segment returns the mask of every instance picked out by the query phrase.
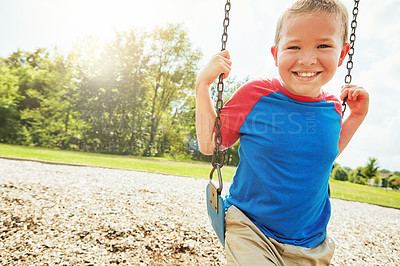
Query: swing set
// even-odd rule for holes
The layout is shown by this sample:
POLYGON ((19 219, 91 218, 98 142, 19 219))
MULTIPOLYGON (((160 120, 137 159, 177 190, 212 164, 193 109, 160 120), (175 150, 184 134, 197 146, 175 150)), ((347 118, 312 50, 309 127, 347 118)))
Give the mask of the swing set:
MULTIPOLYGON (((216 132, 214 140, 215 144, 215 148, 213 152, 211 163, 212 167, 209 178, 209 183, 206 188, 206 199, 208 215, 213 228, 223 246, 225 247, 225 210, 224 201, 221 195, 223 188, 223 182, 221 170, 224 164, 226 150, 220 152, 220 148, 222 141, 222 136, 220 131, 222 124, 220 116, 223 105, 222 94, 224 89, 223 74, 219 74, 217 89, 218 95, 217 101, 215 106, 216 112, 215 128, 216 132), (217 172, 218 180, 218 187, 213 181, 214 172, 217 172)), ((354 46, 356 38, 357 18, 359 10, 358 7, 360 0, 354 0, 353 17, 351 24, 351 33, 349 38, 350 42, 350 48, 348 53, 347 74, 345 77, 345 83, 350 84, 352 80, 351 72, 353 68, 353 58, 355 50, 354 46)), ((231 7, 230 0, 227 0, 225 6, 225 16, 223 22, 222 47, 221 51, 225 50, 228 37, 227 31, 230 21, 229 14, 231 7)), ((347 96, 343 99, 342 106, 342 116, 343 118, 347 106, 346 104, 347 96)))

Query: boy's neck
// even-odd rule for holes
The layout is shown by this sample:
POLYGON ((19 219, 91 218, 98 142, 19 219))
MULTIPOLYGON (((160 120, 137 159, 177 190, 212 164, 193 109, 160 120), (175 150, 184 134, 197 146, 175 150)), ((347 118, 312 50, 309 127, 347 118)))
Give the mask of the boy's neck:
POLYGON ((298 93, 297 91, 290 88, 280 79, 280 81, 282 88, 283 88, 282 93, 291 98, 300 101, 317 101, 322 100, 322 90, 321 88, 317 89, 310 89, 311 94, 305 93, 298 93))

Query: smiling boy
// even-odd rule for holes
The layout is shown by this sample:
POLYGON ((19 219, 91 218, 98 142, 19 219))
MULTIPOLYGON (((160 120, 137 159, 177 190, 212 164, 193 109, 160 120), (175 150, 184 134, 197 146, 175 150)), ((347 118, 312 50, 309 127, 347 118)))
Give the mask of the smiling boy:
MULTIPOLYGON (((338 99, 322 90, 322 86, 330 81, 348 53, 349 45, 346 41, 348 36, 348 14, 344 5, 338 0, 298 0, 278 20, 275 43, 271 51, 281 79, 264 79, 251 81, 243 85, 224 106, 221 113, 222 127, 222 147, 230 147, 240 138, 240 161, 225 201, 226 205, 226 252, 228 265, 329 265, 334 251, 334 242, 326 235, 326 228, 329 221, 331 210, 328 191, 329 177, 335 159, 344 149, 368 113, 369 95, 362 87, 351 85, 342 86, 341 99, 348 97, 347 103, 352 113, 342 122, 341 104, 338 99)), ((211 155, 215 145, 213 141, 215 114, 209 92, 210 86, 221 72, 227 77, 231 69, 229 51, 222 51, 214 56, 198 77, 196 85, 196 125, 200 151, 211 155)))

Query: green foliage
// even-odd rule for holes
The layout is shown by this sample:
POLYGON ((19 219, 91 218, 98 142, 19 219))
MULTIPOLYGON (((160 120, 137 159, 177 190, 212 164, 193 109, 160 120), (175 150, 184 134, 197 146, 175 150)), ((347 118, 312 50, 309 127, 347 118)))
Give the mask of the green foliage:
POLYGON ((348 173, 352 170, 350 167, 346 167, 346 166, 342 168, 348 173))
POLYGON ((186 33, 180 25, 169 24, 166 28, 156 28, 153 33, 149 35, 151 43, 150 47, 150 51, 152 55, 149 61, 149 67, 150 71, 148 76, 149 102, 150 111, 148 128, 149 136, 145 148, 142 153, 144 156, 159 155, 165 153, 162 149, 165 145, 157 145, 163 137, 160 131, 160 123, 174 123, 173 119, 166 121, 161 121, 165 118, 171 117, 176 118, 182 114, 182 108, 190 104, 194 104, 193 98, 197 69, 198 71, 197 63, 200 58, 200 52, 192 48, 186 33), (168 113, 167 117, 164 113, 168 113))
POLYGON ((374 185, 377 185, 381 183, 381 179, 378 175, 374 177, 374 185))
POLYGON ((394 189, 400 189, 400 176, 392 174, 393 175, 389 176, 388 182, 388 186, 394 189))
POLYGON ((388 187, 388 177, 384 178, 381 179, 382 187, 388 187))
POLYGON ((370 156, 369 161, 365 167, 364 167, 362 171, 365 178, 369 180, 369 179, 373 178, 377 175, 379 167, 378 165, 377 167, 377 159, 370 156))
POLYGON ((383 187, 385 184, 385 180, 380 177, 380 175, 389 172, 388 170, 384 169, 380 171, 379 170, 379 166, 377 166, 377 159, 372 157, 371 157, 365 167, 358 167, 358 168, 354 170, 350 170, 348 177, 348 180, 353 183, 365 185, 368 185, 370 179, 373 179, 373 184, 378 185, 382 182, 383 187))
POLYGON ((348 179, 348 174, 345 169, 339 166, 335 166, 335 167, 332 172, 332 175, 335 180, 347 181, 348 179))
POLYGON ((380 169, 378 172, 382 174, 388 174, 391 172, 387 169, 380 169))
POLYGON ((352 182, 353 183, 365 185, 368 184, 368 181, 366 177, 362 174, 363 168, 364 167, 358 167, 357 169, 351 170, 348 177, 348 181, 352 182))
POLYGON ((94 37, 87 38, 66 56, 59 54, 55 51, 50 52, 45 49, 38 49, 34 52, 16 51, 7 58, 0 59, 0 142, 66 149, 91 151, 107 153, 158 156, 169 154, 173 156, 187 156, 197 150, 192 146, 196 144, 195 119, 195 110, 194 87, 201 53, 193 47, 182 25, 171 24, 161 28, 157 28, 150 32, 135 30, 124 32, 116 32, 112 40, 102 43, 94 37))
MULTIPOLYGON (((243 84, 248 81, 249 81, 249 77, 246 78, 242 80, 238 80, 236 79, 238 78, 229 76, 228 78, 224 80, 224 81, 223 102, 226 103, 231 97, 236 90, 243 84)), ((218 79, 212 84, 211 88, 210 93, 214 103, 216 103, 218 98, 218 79)))
POLYGON ((236 143, 230 148, 227 151, 225 162, 225 164, 230 165, 232 165, 237 166, 239 163, 239 159, 240 161, 238 150, 240 146, 240 141, 239 141, 236 143))
POLYGON ((0 67, 0 142, 14 143, 16 138, 17 138, 17 134, 20 129, 19 121, 20 119, 20 115, 18 111, 18 105, 20 98, 18 94, 18 79, 13 72, 15 72, 9 66, 5 64, 1 64, 0 67))

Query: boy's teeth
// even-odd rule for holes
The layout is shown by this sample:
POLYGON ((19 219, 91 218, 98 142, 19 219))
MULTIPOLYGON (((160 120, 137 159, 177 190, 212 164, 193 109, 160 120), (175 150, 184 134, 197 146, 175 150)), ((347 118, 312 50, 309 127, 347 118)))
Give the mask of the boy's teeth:
POLYGON ((316 75, 318 73, 314 72, 297 72, 298 75, 302 77, 311 77, 316 75))

